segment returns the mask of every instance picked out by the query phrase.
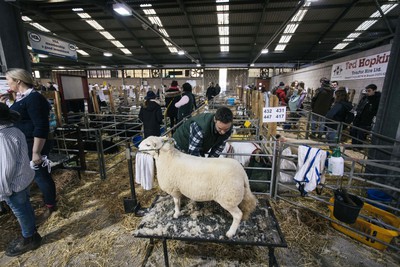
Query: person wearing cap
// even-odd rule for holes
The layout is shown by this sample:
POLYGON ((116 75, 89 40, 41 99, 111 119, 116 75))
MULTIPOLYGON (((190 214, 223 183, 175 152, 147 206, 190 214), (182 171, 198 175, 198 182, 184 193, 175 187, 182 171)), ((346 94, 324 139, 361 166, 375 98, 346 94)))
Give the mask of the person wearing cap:
POLYGON ((177 122, 178 116, 178 108, 175 107, 175 103, 177 103, 181 98, 181 94, 180 90, 178 86, 178 82, 175 80, 173 80, 170 87, 166 90, 165 95, 165 100, 166 112, 167 116, 170 120, 170 127, 173 128, 177 122))
POLYGON ((194 95, 192 93, 192 87, 190 83, 185 83, 182 85, 183 91, 182 97, 176 104, 175 102, 175 107, 178 108, 178 122, 179 122, 184 118, 190 115, 197 107, 196 108, 196 103, 194 95))
POLYGON ((163 117, 161 107, 156 100, 156 94, 151 90, 146 93, 145 101, 141 108, 139 112, 139 118, 143 123, 144 134, 144 138, 151 136, 161 136, 161 125, 163 121, 163 117))
POLYGON ((173 135, 175 142, 175 147, 187 154, 204 157, 208 152, 208 157, 219 157, 225 147, 226 142, 232 133, 233 123, 233 113, 228 107, 222 107, 217 109, 216 113, 203 113, 192 117, 186 120, 178 127, 173 135))
MULTIPOLYGON (((39 167, 35 171, 35 176, 34 180, 42 193, 46 209, 40 219, 41 222, 48 218, 56 209, 56 190, 54 181, 48 167, 43 162, 45 158, 44 156, 49 154, 51 147, 51 143, 48 139, 50 130, 49 125, 49 116, 51 107, 49 103, 43 95, 33 89, 34 82, 31 73, 23 69, 16 68, 10 69, 6 72, 7 83, 11 90, 19 95, 14 103, 9 108, 17 112, 21 115, 21 120, 15 123, 15 127, 21 130, 25 135, 28 146, 28 155, 33 164, 39 167)), ((4 99, 0 97, 0 101, 4 103, 4 99)))
POLYGON ((373 120, 377 113, 381 95, 381 93, 377 91, 377 86, 374 84, 370 84, 365 87, 366 93, 360 100, 356 108, 356 115, 352 125, 363 129, 357 129, 353 127, 350 132, 352 139, 352 144, 362 144, 366 139, 367 134, 366 131, 372 131, 372 126, 373 120))
POLYGON ((325 128, 324 123, 324 118, 328 111, 329 111, 334 100, 333 93, 334 95, 334 90, 331 88, 329 79, 324 77, 320 79, 321 86, 317 89, 315 94, 311 101, 312 116, 311 117, 311 131, 312 129, 311 137, 316 137, 317 133, 320 138, 323 133, 323 129, 325 128))
POLYGON ((38 248, 41 244, 42 237, 37 233, 34 210, 31 205, 29 197, 29 187, 34 178, 35 172, 31 169, 28 154, 28 148, 24 134, 17 128, 13 124, 19 120, 21 116, 17 112, 10 110, 5 103, 0 103, 0 195, 0 200, 5 200, 13 212, 17 219, 21 228, 22 237, 10 242, 4 253, 8 256, 17 256, 34 249, 38 248))

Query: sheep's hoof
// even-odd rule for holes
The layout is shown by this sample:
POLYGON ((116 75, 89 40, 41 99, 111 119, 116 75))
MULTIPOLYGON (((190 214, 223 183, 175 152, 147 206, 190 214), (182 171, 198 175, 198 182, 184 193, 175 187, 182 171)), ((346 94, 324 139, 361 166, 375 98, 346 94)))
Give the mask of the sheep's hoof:
POLYGON ((235 232, 233 231, 228 231, 226 234, 226 235, 230 240, 235 234, 235 232))
POLYGON ((173 218, 176 218, 174 219, 180 218, 178 217, 182 214, 179 212, 178 213, 174 213, 173 218))

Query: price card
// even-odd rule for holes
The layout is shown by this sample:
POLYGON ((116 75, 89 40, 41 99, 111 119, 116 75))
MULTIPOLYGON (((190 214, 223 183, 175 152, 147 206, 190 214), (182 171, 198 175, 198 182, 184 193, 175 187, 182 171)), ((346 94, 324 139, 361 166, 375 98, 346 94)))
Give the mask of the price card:
POLYGON ((273 122, 285 122, 286 120, 286 107, 270 107, 266 108, 263 108, 263 121, 264 123, 273 122))

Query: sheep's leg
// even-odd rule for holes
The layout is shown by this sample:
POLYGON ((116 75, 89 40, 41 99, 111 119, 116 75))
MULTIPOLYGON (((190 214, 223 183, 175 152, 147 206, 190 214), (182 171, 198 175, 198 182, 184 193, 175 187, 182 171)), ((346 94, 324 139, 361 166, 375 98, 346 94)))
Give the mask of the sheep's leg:
POLYGON ((227 233, 226 231, 226 235, 228 238, 232 238, 235 234, 242 218, 243 213, 242 212, 237 206, 235 207, 225 207, 224 205, 220 205, 225 209, 232 215, 233 219, 233 221, 228 231, 227 233))
POLYGON ((174 218, 178 218, 180 216, 181 212, 180 213, 181 199, 181 194, 178 192, 174 192, 170 194, 174 197, 173 198, 175 205, 175 211, 173 216, 174 218))

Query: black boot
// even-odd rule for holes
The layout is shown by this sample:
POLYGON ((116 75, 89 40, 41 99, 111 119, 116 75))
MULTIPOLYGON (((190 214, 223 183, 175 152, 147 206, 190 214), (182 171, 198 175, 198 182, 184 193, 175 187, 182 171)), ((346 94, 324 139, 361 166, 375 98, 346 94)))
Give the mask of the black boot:
POLYGON ((23 237, 21 237, 15 240, 10 243, 6 250, 5 255, 12 257, 20 255, 31 250, 34 250, 41 246, 42 237, 36 232, 32 236, 27 238, 23 237))
POLYGON ((2 215, 8 213, 9 213, 10 209, 5 202, 6 201, 1 201, 0 204, 0 215, 2 215))

